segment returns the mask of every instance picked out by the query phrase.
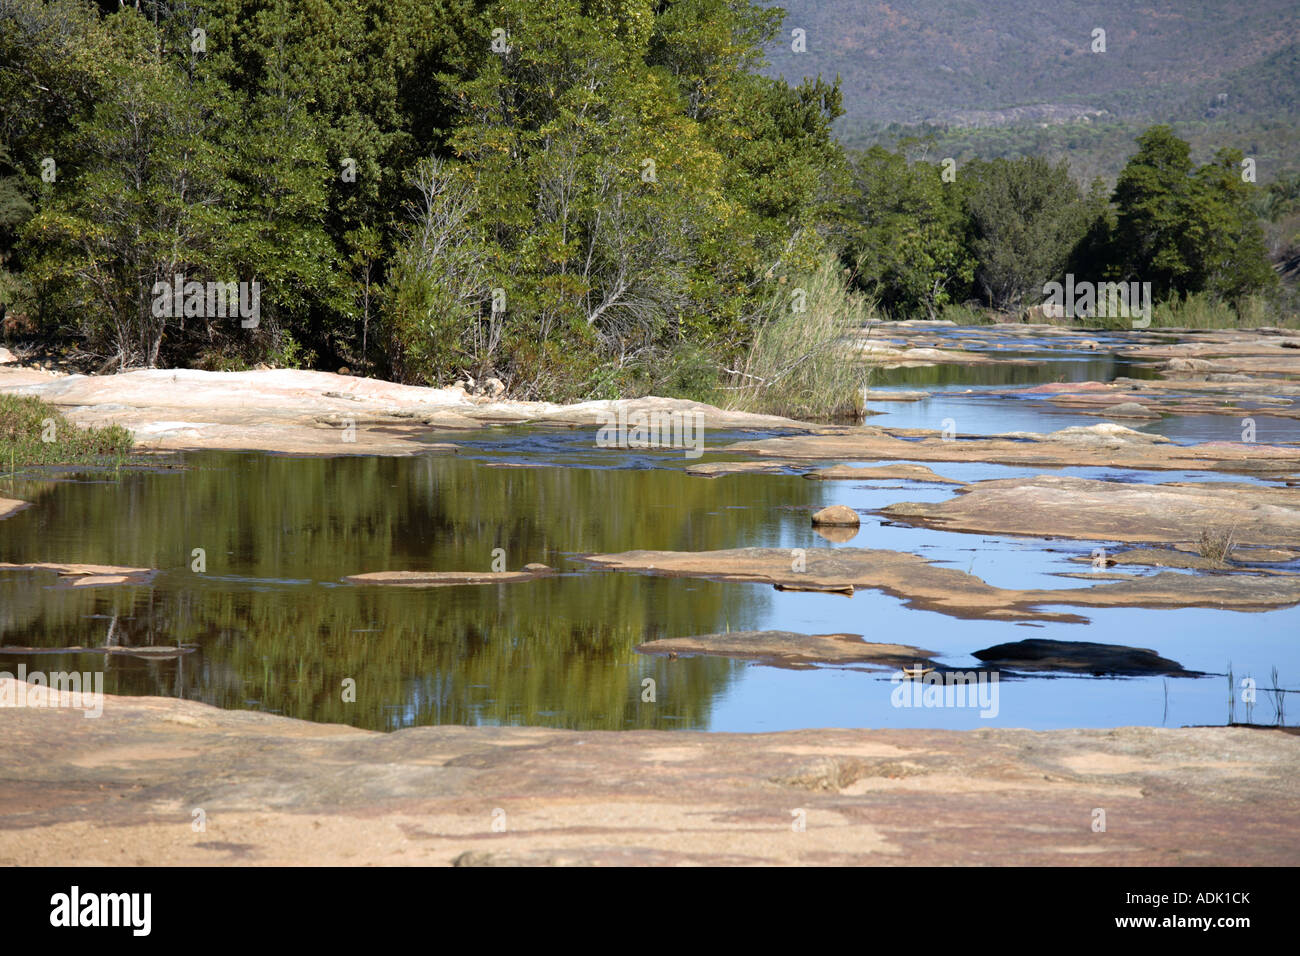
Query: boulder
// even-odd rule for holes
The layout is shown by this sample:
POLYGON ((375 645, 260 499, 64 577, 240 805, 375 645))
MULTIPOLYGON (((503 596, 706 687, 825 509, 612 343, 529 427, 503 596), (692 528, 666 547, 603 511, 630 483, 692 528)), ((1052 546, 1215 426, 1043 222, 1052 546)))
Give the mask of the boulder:
POLYGON ((839 526, 856 527, 860 525, 860 518, 854 510, 846 506, 840 505, 832 505, 817 512, 813 515, 811 521, 814 526, 839 526))

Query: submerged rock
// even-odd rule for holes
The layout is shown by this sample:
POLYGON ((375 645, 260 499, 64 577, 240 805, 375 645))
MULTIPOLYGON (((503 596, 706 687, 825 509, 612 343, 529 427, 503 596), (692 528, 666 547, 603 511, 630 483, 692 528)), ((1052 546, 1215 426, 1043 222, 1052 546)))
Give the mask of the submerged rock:
POLYGON ((426 572, 406 571, 371 572, 348 576, 343 579, 347 583, 362 585, 376 585, 406 587, 431 587, 507 583, 531 580, 556 573, 553 569, 543 564, 530 563, 518 571, 485 572, 441 571, 426 572))
POLYGON ((1189 677, 1201 676, 1199 672, 1187 671, 1177 662, 1161 657, 1150 649, 1097 643, 1030 639, 1018 642, 1001 644, 973 653, 974 657, 988 665, 1015 670, 1084 672, 1096 675, 1159 675, 1189 677))
POLYGON ((1161 417, 1159 413, 1137 402, 1126 402, 1106 407, 1094 413, 1108 417, 1133 418, 1148 418, 1155 419, 1161 417))

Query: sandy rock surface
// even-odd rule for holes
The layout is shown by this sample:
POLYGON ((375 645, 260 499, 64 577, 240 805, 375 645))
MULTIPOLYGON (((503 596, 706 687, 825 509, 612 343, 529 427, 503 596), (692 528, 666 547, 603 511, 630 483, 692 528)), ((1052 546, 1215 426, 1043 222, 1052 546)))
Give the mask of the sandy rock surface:
POLYGON ((1105 422, 1090 426, 1076 426, 1049 433, 1019 432, 993 436, 943 438, 938 430, 888 429, 872 426, 821 430, 814 434, 784 436, 737 442, 711 450, 792 460, 989 462, 1009 465, 1055 467, 1086 466, 1159 470, 1220 470, 1282 475, 1296 471, 1300 463, 1300 447, 1258 443, 1210 442, 1185 446, 1114 423, 1105 422))
POLYGON ((948 500, 934 503, 900 502, 883 509, 885 515, 949 531, 988 532, 1131 542, 1193 542, 1202 529, 1232 529, 1237 543, 1286 546, 1300 541, 1300 489, 1231 482, 1194 482, 1151 485, 1104 481, 1045 474, 1031 478, 997 479, 967 484, 948 500))
POLYGON ((865 642, 859 634, 822 634, 814 635, 772 630, 768 631, 738 631, 654 640, 637 645, 637 652, 653 655, 701 655, 753 660, 789 667, 800 667, 815 664, 867 664, 893 669, 908 667, 919 663, 933 666, 933 652, 903 644, 865 642))
POLYGON ((101 718, 87 719, 75 708, 0 707, 0 863, 301 865, 830 864, 905 865, 1294 865, 1300 862, 1300 737, 1287 732, 1228 728, 1031 731, 813 730, 767 734, 713 734, 670 731, 580 732, 534 728, 427 727, 381 734, 169 699, 108 697, 101 718), (1106 813, 1106 832, 1091 829, 1098 807, 1106 813), (205 812, 205 831, 193 830, 196 808, 205 812))
POLYGON ((789 419, 722 410, 686 400, 655 398, 619 401, 596 401, 569 405, 495 400, 467 395, 463 389, 407 386, 373 379, 324 372, 293 370, 220 372, 180 369, 148 369, 103 376, 63 375, 6 366, 0 367, 0 390, 36 396, 59 407, 74 424, 92 426, 119 424, 132 430, 141 448, 175 450, 215 448, 271 451, 289 454, 347 455, 352 454, 413 455, 432 451, 455 452, 455 444, 430 441, 430 431, 452 434, 496 424, 547 423, 581 427, 607 424, 624 408, 629 413, 690 416, 708 428, 809 428, 789 419))

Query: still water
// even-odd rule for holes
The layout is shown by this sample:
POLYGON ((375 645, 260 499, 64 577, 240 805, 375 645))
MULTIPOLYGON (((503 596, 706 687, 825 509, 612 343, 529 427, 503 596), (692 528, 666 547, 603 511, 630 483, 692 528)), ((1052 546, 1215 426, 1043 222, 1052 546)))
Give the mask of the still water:
MULTIPOLYGON (((595 429, 544 428, 489 430, 465 440, 461 455, 324 459, 214 452, 184 455, 184 469, 125 473, 118 479, 17 482, 11 493, 36 505, 0 522, 0 562, 97 563, 160 569, 148 586, 69 589, 48 572, 0 571, 0 646, 69 647, 179 645, 195 648, 177 659, 151 660, 93 654, 2 655, 0 670, 105 670, 108 693, 174 696, 380 730, 422 724, 520 724, 593 729, 648 728, 763 731, 810 727, 1030 727, 1221 724, 1227 720, 1227 667, 1266 686, 1275 665, 1283 687, 1300 685, 1300 607, 1261 613, 1128 609, 1082 610, 1089 624, 971 621, 906 607, 899 599, 868 590, 851 596, 776 591, 772 587, 593 570, 579 556, 636 549, 702 550, 739 547, 872 547, 914 551, 1008 588, 1087 586, 1056 574, 1081 568, 1069 559, 1110 543, 952 534, 888 523, 872 512, 894 502, 943 500, 951 487, 903 482, 811 482, 795 476, 735 475, 712 480, 685 475, 682 453, 635 453, 595 447, 595 429), (917 644, 951 666, 974 665, 973 652, 1003 642, 1039 638, 1139 645, 1210 676, 1195 678, 1028 677, 1002 680, 997 717, 981 717, 978 709, 893 707, 889 672, 854 667, 793 670, 707 657, 655 658, 634 651, 645 640, 749 629, 860 633, 867 640, 917 644), (349 586, 345 575, 382 570, 489 570, 498 548, 510 570, 541 561, 562 573, 525 583, 420 589, 349 586), (810 530, 808 514, 831 503, 859 509, 863 528, 848 545, 832 545, 810 530), (641 700, 646 677, 657 682, 654 702, 641 700), (206 571, 191 570, 196 547, 205 551, 206 571), (348 680, 355 682, 355 703, 342 698, 348 680)), ((1096 421, 1023 402, 990 399, 985 410, 956 388, 919 405, 893 405, 886 423, 937 427, 929 418, 965 415, 971 432, 1053 428, 1096 421)), ((934 470, 962 481, 1035 474, 1033 470, 985 464, 937 464, 934 470)), ((1214 475, 1073 469, 1061 473, 1133 481, 1206 480, 1214 475)), ((1251 716, 1259 723, 1274 720, 1270 696, 1262 692, 1251 716)), ((710 433, 711 447, 756 435, 710 433)))

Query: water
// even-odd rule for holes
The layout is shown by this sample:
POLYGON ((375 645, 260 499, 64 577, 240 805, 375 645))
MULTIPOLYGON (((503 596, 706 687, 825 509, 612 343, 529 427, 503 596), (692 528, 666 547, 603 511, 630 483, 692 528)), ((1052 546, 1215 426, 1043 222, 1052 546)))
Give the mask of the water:
MULTIPOLYGON (((108 693, 174 696, 374 729, 441 723, 764 731, 811 727, 1031 727, 1221 724, 1227 720, 1227 666, 1266 685, 1274 665, 1284 686, 1300 685, 1300 607, 1267 612, 1067 608, 1090 623, 972 621, 907 607, 903 600, 873 591, 836 595, 777 591, 767 586, 594 570, 580 555, 638 549, 701 550, 740 547, 833 547, 810 530, 808 513, 829 504, 846 504, 863 512, 863 529, 847 546, 909 550, 1008 587, 1082 588, 1090 582, 1056 576, 1088 568, 1069 559, 1090 553, 1096 542, 956 534, 884 522, 874 511, 897 501, 943 501, 952 487, 899 481, 812 482, 798 477, 741 474, 709 480, 686 475, 681 452, 629 452, 595 447, 595 429, 501 428, 459 437, 462 455, 324 459, 214 452, 185 455, 183 470, 126 473, 118 480, 56 480, 16 485, 12 493, 36 505, 0 522, 0 561, 101 563, 160 569, 148 587, 58 588, 50 572, 0 571, 0 646, 102 646, 110 632, 123 645, 193 645, 195 652, 164 661, 86 654, 0 656, 4 670, 105 670, 108 693), (793 670, 707 657, 655 658, 634 652, 641 641, 729 630, 860 633, 868 640, 918 644, 952 666, 974 666, 977 649, 1033 637, 1142 646, 1209 676, 1198 678, 1028 677, 1001 681, 998 715, 982 718, 977 708, 895 708, 889 673, 854 666, 793 670), (541 561, 562 573, 526 583, 427 589, 359 587, 342 582, 346 575, 380 570, 488 570, 499 547, 510 570, 541 561), (641 700, 646 677, 656 681, 656 701, 641 700), (192 571, 195 548, 205 551, 206 571, 192 571), (355 682, 355 703, 343 700, 347 681, 355 682)), ((946 416, 971 433, 1059 428, 1096 421, 1034 402, 966 394, 963 382, 922 403, 881 405, 890 415, 870 422, 934 428, 946 416)), ((1058 473, 1132 481, 1222 480, 1213 474, 1069 468, 1058 473)), ((980 463, 934 463, 934 471, 964 481, 1035 474, 1044 471, 980 463)), ((1270 697, 1261 691, 1253 719, 1272 720, 1270 697)), ((711 447, 754 435, 711 433, 711 447)))

